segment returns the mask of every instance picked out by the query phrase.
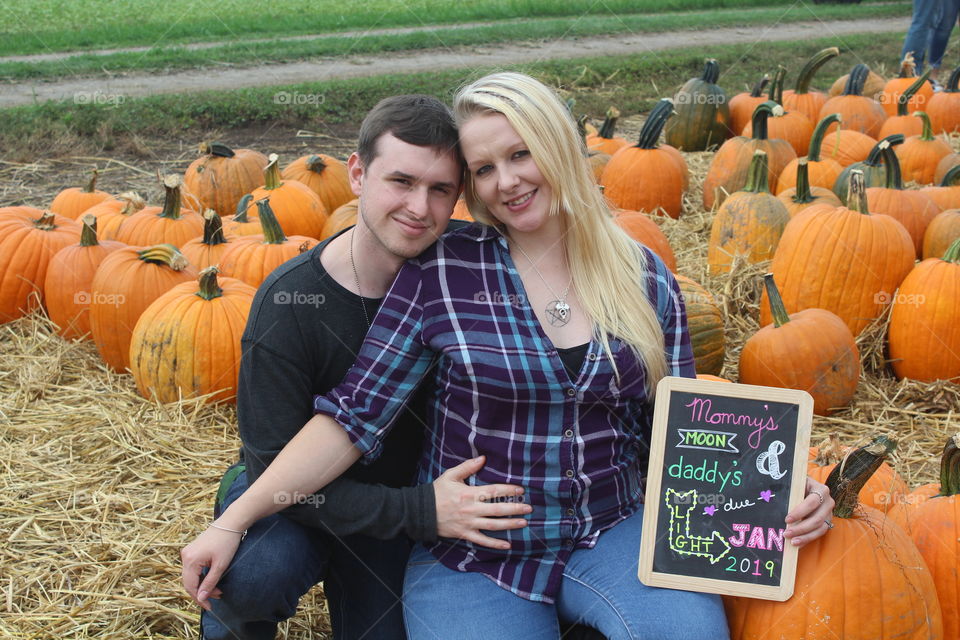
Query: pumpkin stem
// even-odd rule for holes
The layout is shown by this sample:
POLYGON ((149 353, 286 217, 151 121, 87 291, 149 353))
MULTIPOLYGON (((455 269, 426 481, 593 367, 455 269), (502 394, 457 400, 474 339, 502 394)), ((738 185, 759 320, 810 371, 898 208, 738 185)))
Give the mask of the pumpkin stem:
POLYGON ((820 157, 823 139, 826 134, 828 127, 834 123, 842 124, 841 114, 833 113, 823 118, 816 126, 811 137, 808 154, 808 159, 812 162, 818 162, 822 159, 820 157))
POLYGON ((283 244, 287 239, 271 207, 270 207, 268 197, 257 201, 259 219, 263 230, 264 240, 264 244, 283 244))
POLYGON ((768 96, 769 100, 774 102, 782 106, 783 102, 782 98, 783 88, 783 84, 786 72, 786 68, 782 65, 779 65, 773 80, 770 85, 768 96))
POLYGON ((612 139, 615 134, 615 129, 617 121, 621 114, 617 108, 611 106, 607 111, 605 115, 605 119, 598 132, 598 136, 605 139, 612 139))
POLYGON ((876 168, 882 166, 884 155, 884 151, 889 147, 903 143, 905 139, 903 134, 892 134, 879 141, 871 150, 867 158, 864 162, 865 165, 876 168))
POLYGON ((764 283, 768 297, 768 300, 773 318, 775 327, 779 328, 790 321, 787 311, 774 281, 774 276, 771 272, 764 275, 764 283))
POLYGON ((180 271, 189 267, 189 262, 185 256, 172 244, 158 244, 144 249, 138 252, 139 259, 154 264, 164 264, 176 271, 180 271))
POLYGON ((946 172, 940 186, 947 187, 956 186, 960 186, 960 164, 956 165, 946 172))
POLYGON ((142 197, 138 193, 131 191, 130 191, 119 194, 117 198, 126 202, 121 210, 120 213, 125 216, 131 215, 136 212, 144 208, 146 204, 142 197))
POLYGON ((233 218, 233 222, 246 223, 250 222, 248 215, 248 209, 250 204, 253 199, 253 194, 247 194, 242 197, 237 206, 236 212, 233 218))
POLYGON ((809 181, 808 158, 802 156, 798 161, 795 192, 791 199, 794 203, 801 204, 814 202, 816 199, 811 190, 809 181))
POLYGON ((212 265, 205 268, 200 272, 198 280, 199 282, 199 288, 195 295, 207 301, 223 296, 223 291, 218 282, 217 275, 219 271, 216 265, 212 265))
POLYGON ((182 180, 179 175, 171 174, 162 179, 165 190, 165 194, 163 210, 157 216, 172 219, 179 219, 181 216, 182 198, 181 193, 182 180))
POLYGON ((656 104, 642 127, 636 147, 642 149, 657 149, 660 136, 666 122, 673 114, 673 101, 668 98, 663 98, 656 104))
POLYGON ((204 155, 211 155, 218 157, 230 158, 235 156, 234 151, 230 148, 223 144, 218 142, 209 142, 205 141, 200 143, 199 148, 199 154, 204 155))
POLYGON ((34 221, 34 225, 37 229, 45 231, 50 231, 57 228, 55 218, 56 214, 53 212, 48 210, 42 212, 41 217, 34 221))
POLYGON ((586 128, 586 123, 589 117, 585 114, 576 119, 578 134, 585 144, 586 140, 587 131, 586 128))
POLYGON ((701 79, 704 82, 711 84, 715 84, 719 78, 719 62, 715 59, 707 59, 705 62, 705 67, 701 79))
POLYGON ((940 492, 938 495, 945 497, 960 494, 960 433, 948 438, 943 451, 941 459, 940 482, 940 492))
POLYGON ((767 84, 769 84, 770 80, 769 74, 765 74, 754 86, 750 93, 750 97, 757 98, 761 97, 763 91, 767 84))
POLYGON ((928 114, 923 111, 915 111, 913 115, 922 119, 922 131, 920 135, 920 140, 928 142, 934 141, 931 122, 928 114))
POLYGON ((960 66, 952 71, 945 86, 944 91, 948 93, 955 93, 960 92, 960 66))
POLYGON ((83 247, 97 246, 99 244, 97 236, 97 221, 96 217, 90 214, 87 214, 82 217, 82 225, 80 241, 80 246, 83 247))
POLYGON ((840 438, 836 433, 830 433, 824 441, 818 446, 818 454, 814 461, 817 466, 826 466, 839 463, 843 457, 843 447, 841 443, 840 438))
POLYGON ((943 261, 953 263, 960 263, 960 238, 956 238, 950 245, 943 256, 943 261))
POLYGON ((87 185, 83 188, 83 192, 88 193, 94 193, 96 190, 96 185, 98 177, 98 171, 95 167, 92 171, 92 175, 90 180, 87 185))
POLYGON ((902 180, 902 172, 898 157, 896 155, 892 145, 885 148, 883 154, 884 162, 886 173, 886 189, 904 190, 904 186, 902 180))
POLYGON ((751 118, 752 124, 752 138, 755 140, 764 140, 768 139, 768 128, 767 123, 769 117, 774 116, 779 117, 784 115, 783 107, 775 102, 767 100, 756 107, 751 118))
POLYGON ((896 446, 896 442, 889 439, 885 436, 878 436, 868 445, 853 451, 833 469, 825 482, 836 502, 833 515, 840 518, 851 518, 859 503, 858 494, 864 485, 896 446))
POLYGON ((211 209, 207 209, 203 214, 204 220, 204 229, 202 243, 206 245, 214 245, 226 243, 227 241, 223 233, 222 220, 215 210, 211 209))
POLYGON ((844 89, 841 95, 845 95, 862 96, 865 82, 870 72, 869 68, 865 64, 859 63, 851 71, 844 89))
POLYGON ((754 193, 761 193, 765 192, 769 193, 769 169, 767 153, 761 150, 755 150, 749 167, 745 186, 742 191, 754 193))
POLYGON ((864 215, 871 215, 869 211, 865 189, 864 172, 859 169, 853 169, 850 173, 848 192, 848 205, 852 209, 864 215))
POLYGON ((326 169, 327 165, 323 158, 319 155, 313 153, 306 161, 306 165, 307 169, 315 173, 320 174, 326 169))
POLYGON ((278 155, 273 153, 268 156, 268 163, 264 169, 265 183, 264 188, 267 190, 277 189, 283 185, 278 163, 278 155))
POLYGON ((838 47, 831 47, 822 50, 811 57, 805 64, 800 71, 795 88, 795 94, 805 94, 809 92, 809 88, 814 75, 824 64, 833 58, 838 56, 840 52, 838 47))
POLYGON ((913 52, 907 52, 906 56, 904 57, 900 66, 899 74, 898 78, 911 78, 916 76, 916 67, 913 52))
POLYGON ((897 112, 897 116, 904 116, 909 115, 907 110, 909 101, 923 85, 927 80, 933 68, 928 66, 928 69, 919 77, 898 97, 897 112))

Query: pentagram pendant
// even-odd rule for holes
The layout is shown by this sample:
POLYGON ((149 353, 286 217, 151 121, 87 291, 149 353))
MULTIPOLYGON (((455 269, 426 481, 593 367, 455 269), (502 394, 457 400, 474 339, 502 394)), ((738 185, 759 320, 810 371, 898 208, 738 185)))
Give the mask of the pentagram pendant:
POLYGON ((556 300, 549 302, 545 310, 549 322, 551 326, 560 327, 564 326, 569 322, 571 314, 569 304, 561 300, 556 300))

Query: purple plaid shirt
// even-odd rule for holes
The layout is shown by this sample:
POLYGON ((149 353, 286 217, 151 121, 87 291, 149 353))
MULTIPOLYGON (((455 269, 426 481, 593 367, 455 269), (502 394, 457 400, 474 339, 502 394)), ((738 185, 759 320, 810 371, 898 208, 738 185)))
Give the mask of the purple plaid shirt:
MULTIPOLYGON (((406 262, 384 301, 354 365, 342 383, 325 396, 316 396, 315 411, 335 417, 367 459, 375 459, 392 421, 424 376, 432 376, 433 388, 428 411, 428 432, 418 480, 425 484, 467 459, 485 454, 487 463, 470 481, 474 484, 510 483, 525 487, 524 499, 533 506, 526 528, 486 534, 510 541, 510 551, 493 550, 460 540, 442 538, 429 549, 447 568, 463 571, 478 571, 519 596, 536 601, 554 602, 565 564, 574 548, 593 547, 599 534, 635 512, 643 498, 643 479, 652 411, 645 388, 646 372, 629 348, 614 337, 610 343, 621 378, 618 384, 611 363, 594 339, 575 379, 570 379, 556 351, 526 300, 525 291, 504 239, 492 226, 472 225, 448 234, 417 258, 406 262)), ((644 289, 662 324, 670 375, 695 376, 684 307, 676 280, 658 257, 644 247, 648 268, 644 289)))

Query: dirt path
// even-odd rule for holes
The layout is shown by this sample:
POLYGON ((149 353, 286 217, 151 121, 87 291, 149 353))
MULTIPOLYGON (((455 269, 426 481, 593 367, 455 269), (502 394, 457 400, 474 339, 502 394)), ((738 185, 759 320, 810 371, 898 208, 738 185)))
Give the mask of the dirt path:
MULTIPOLYGON (((0 109, 50 100, 113 104, 129 98, 156 94, 283 85, 386 74, 426 72, 482 66, 506 66, 543 60, 642 53, 679 47, 709 46, 741 42, 789 41, 810 38, 835 37, 840 45, 844 35, 887 32, 906 32, 910 17, 897 18, 798 23, 693 31, 683 31, 507 44, 488 47, 469 47, 374 55, 361 55, 318 60, 264 65, 252 68, 205 69, 165 74, 133 74, 59 81, 50 83, 34 82, 0 85, 0 109)), ((297 94, 279 93, 273 98, 278 101, 317 100, 323 96, 301 96, 297 94)))

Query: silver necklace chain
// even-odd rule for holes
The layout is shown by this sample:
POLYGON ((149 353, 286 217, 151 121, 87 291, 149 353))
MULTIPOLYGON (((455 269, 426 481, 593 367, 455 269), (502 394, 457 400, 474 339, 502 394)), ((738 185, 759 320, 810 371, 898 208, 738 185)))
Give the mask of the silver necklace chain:
POLYGON ((552 326, 561 327, 569 323, 572 314, 570 305, 566 302, 572 285, 572 275, 562 296, 557 295, 537 268, 535 263, 524 250, 518 242, 514 241, 514 245, 519 249, 521 253, 527 260, 533 269, 550 293, 555 298, 549 301, 545 310, 548 321, 552 326))
POLYGON ((364 316, 368 330, 371 328, 371 323, 366 308, 364 299, 362 294, 357 270, 354 259, 353 246, 353 241, 355 233, 355 228, 351 233, 349 249, 349 256, 355 280, 357 290, 364 316))

